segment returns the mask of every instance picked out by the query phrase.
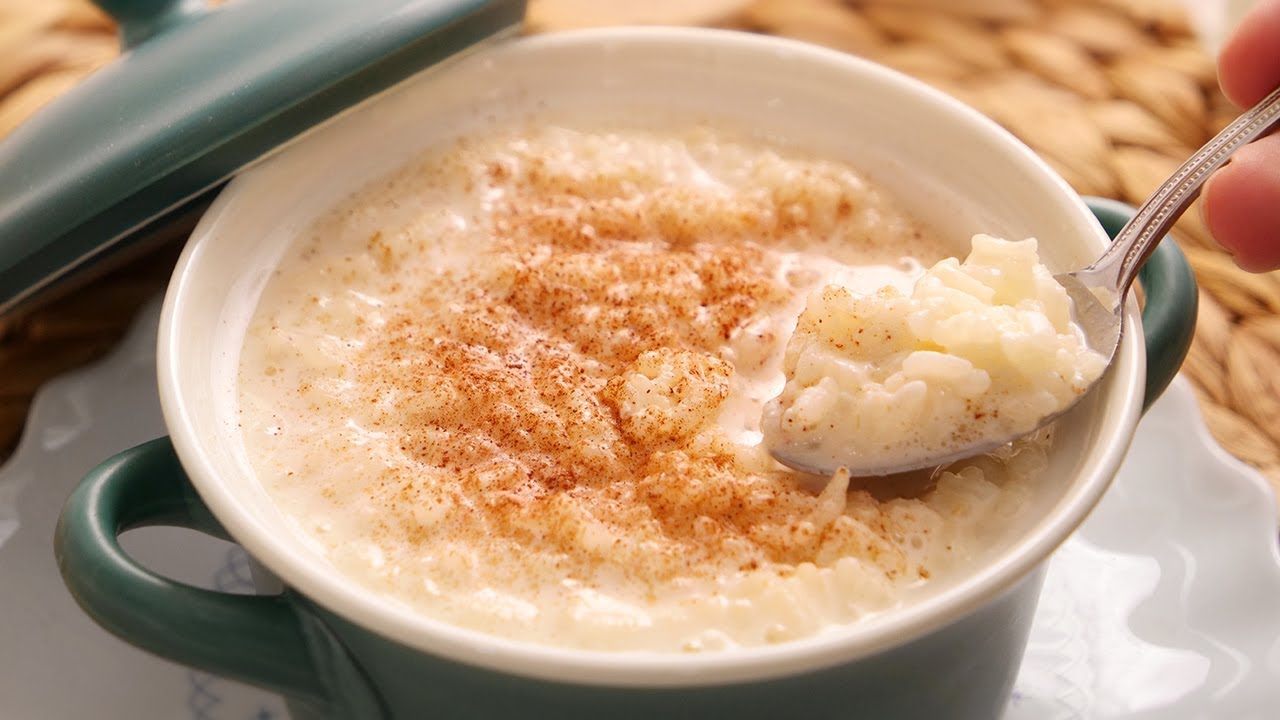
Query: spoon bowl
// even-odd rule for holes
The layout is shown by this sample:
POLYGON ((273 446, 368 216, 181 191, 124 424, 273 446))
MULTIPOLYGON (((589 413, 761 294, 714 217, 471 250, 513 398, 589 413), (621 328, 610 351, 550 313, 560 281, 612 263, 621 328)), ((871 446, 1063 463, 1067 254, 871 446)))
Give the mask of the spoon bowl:
MULTIPOLYGON (((1226 164, 1237 149, 1274 130, 1280 123, 1280 89, 1276 90, 1234 121, 1192 155, 1143 204, 1097 261, 1082 270, 1054 275, 1071 299, 1073 320, 1080 329, 1087 345, 1110 365, 1123 333, 1122 311, 1129 290, 1145 262, 1189 206, 1198 198, 1205 182, 1217 170, 1226 164)), ((785 446, 770 446, 769 451, 776 461, 801 472, 828 476, 841 471, 860 477, 885 476, 944 465, 995 450, 1048 425, 1075 406, 1098 383, 1096 379, 1066 405, 1040 419, 1035 426, 1012 434, 978 438, 943 453, 900 456, 889 464, 868 463, 865 458, 821 456, 806 450, 803 454, 785 446)))

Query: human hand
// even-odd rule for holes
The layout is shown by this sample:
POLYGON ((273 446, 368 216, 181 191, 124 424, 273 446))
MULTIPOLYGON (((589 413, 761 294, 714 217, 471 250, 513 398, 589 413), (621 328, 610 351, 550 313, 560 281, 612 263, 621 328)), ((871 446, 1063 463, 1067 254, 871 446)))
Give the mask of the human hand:
MULTIPOLYGON (((1206 224, 1214 238, 1235 257, 1236 263, 1245 270, 1261 272, 1280 268, 1280 134, 1272 134, 1238 150, 1228 165, 1211 177, 1203 191, 1202 208, 1206 224)), ((1218 58, 1220 82, 1224 92, 1232 102, 1242 107, 1252 106, 1280 85, 1280 0, 1261 0, 1244 18, 1218 58)))

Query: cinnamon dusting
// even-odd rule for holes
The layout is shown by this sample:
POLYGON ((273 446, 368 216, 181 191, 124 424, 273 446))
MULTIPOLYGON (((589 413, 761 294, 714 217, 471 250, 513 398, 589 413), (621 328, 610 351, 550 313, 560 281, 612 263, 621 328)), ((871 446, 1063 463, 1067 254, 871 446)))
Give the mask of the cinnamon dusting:
MULTIPOLYGON (((460 623, 513 633, 504 620, 530 613, 577 619, 599 594, 613 598, 596 629, 571 644, 613 646, 608 634, 646 626, 621 606, 668 614, 680 628, 720 627, 735 643, 773 642, 813 631, 812 621, 780 616, 777 605, 798 602, 769 582, 835 583, 819 616, 846 620, 890 602, 885 586, 930 575, 928 545, 952 542, 937 511, 915 498, 878 498, 859 485, 818 487, 725 432, 721 415, 742 391, 744 374, 761 372, 789 334, 763 322, 784 313, 825 277, 815 267, 787 265, 788 252, 837 253, 844 263, 894 264, 906 249, 927 256, 942 255, 854 172, 837 164, 791 158, 703 135, 688 141, 639 132, 623 135, 538 131, 460 143, 372 186, 318 223, 283 265, 264 297, 242 361, 243 402, 278 433, 246 432, 248 444, 280 496, 307 516, 323 517, 324 541, 342 566, 364 565, 398 594, 460 623), (762 608, 735 631, 707 614, 755 604, 762 608)), ((563 618, 529 634, 546 639, 573 621, 563 618)), ((685 649, 719 646, 700 634, 685 649)))

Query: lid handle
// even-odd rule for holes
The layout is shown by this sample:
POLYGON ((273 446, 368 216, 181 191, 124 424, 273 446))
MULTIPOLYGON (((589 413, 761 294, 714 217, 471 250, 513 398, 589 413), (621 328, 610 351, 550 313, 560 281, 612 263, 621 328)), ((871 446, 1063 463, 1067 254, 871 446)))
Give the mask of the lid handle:
POLYGON ((95 4, 115 19, 120 27, 122 45, 126 48, 133 47, 173 26, 189 20, 206 12, 205 0, 93 0, 95 4))

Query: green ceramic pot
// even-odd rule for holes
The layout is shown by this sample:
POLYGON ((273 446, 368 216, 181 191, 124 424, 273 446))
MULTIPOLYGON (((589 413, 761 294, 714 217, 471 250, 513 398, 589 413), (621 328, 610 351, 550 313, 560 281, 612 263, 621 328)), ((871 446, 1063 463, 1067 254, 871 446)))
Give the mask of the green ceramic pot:
POLYGON ((300 134, 427 67, 516 29, 524 14, 524 0, 279 0, 211 5, 203 0, 94 0, 118 23, 124 54, 77 85, 0 140, 0 290, 0 315, 35 301, 63 281, 83 280, 182 232, 233 174, 300 134))
POLYGON ((1101 386, 1062 420, 1041 491, 1016 528, 1017 540, 953 584, 886 616, 780 646, 695 655, 580 651, 521 643, 450 626, 404 609, 340 576, 294 533, 249 472, 235 428, 235 374, 242 335, 270 270, 300 223, 417 151, 499 117, 542 117, 547 113, 616 113, 643 118, 642 108, 742 121, 869 170, 923 218, 967 234, 981 230, 1008 237, 1039 236, 1048 263, 1058 268, 1082 267, 1102 249, 1130 212, 1114 202, 1081 200, 1028 149, 975 112, 903 76, 841 54, 771 38, 702 30, 629 29, 528 38, 476 54, 425 75, 313 134, 234 180, 203 218, 174 274, 161 319, 158 364, 162 403, 171 436, 128 451, 96 469, 67 502, 57 533, 57 554, 68 588, 94 620, 135 645, 183 663, 283 692, 297 718, 542 717, 928 718, 989 720, 1000 715, 1020 664, 1047 557, 1084 519, 1118 470, 1141 412, 1172 378, 1189 345, 1196 312, 1195 282, 1177 247, 1165 242, 1143 270, 1146 312, 1129 305, 1121 348, 1101 386), (147 570, 123 553, 116 537, 129 528, 152 524, 176 525, 234 539, 262 566, 260 597, 235 596, 184 586, 147 570))

